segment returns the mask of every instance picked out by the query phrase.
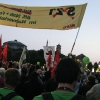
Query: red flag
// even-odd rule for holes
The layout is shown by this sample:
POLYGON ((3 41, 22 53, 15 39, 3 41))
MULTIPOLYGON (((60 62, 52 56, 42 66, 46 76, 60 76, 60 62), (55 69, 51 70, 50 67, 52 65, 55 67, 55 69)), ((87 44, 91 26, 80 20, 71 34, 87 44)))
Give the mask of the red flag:
POLYGON ((7 60, 7 55, 8 47, 8 43, 6 43, 2 52, 3 56, 3 58, 2 62, 6 62, 7 60))
POLYGON ((50 68, 51 66, 51 61, 52 63, 51 58, 51 53, 49 53, 48 57, 46 63, 47 61, 47 68, 50 68))
POLYGON ((54 61, 54 65, 51 73, 51 77, 54 77, 55 75, 55 70, 57 65, 60 60, 60 56, 58 51, 56 51, 56 53, 54 61))
POLYGON ((2 36, 1 34, 0 41, 0 59, 2 59, 2 36))

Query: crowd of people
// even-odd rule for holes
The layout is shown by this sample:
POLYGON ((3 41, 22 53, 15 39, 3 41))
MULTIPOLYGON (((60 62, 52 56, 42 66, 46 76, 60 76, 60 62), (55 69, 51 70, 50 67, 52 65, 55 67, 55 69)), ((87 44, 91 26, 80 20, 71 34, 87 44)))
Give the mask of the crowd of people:
POLYGON ((27 64, 23 64, 20 68, 17 62, 8 62, 7 64, 3 64, 1 60, 0 63, 0 100, 100 100, 100 94, 99 96, 100 86, 100 74, 91 72, 88 73, 84 71, 83 73, 80 69, 80 68, 79 64, 71 58, 63 58, 65 59, 61 59, 57 65, 55 71, 55 76, 53 77, 51 77, 52 68, 47 69, 46 66, 43 70, 40 65, 27 64), (7 99, 2 99, 2 98, 6 98, 7 99), (8 99, 9 98, 11 99, 8 99))

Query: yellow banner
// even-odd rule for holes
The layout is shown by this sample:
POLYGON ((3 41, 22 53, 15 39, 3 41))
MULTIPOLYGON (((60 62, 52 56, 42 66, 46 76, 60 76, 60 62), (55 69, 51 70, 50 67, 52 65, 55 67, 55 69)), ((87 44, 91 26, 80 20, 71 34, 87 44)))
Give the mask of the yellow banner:
POLYGON ((27 28, 44 29, 53 29, 64 30, 73 29, 79 27, 81 24, 83 17, 87 4, 77 5, 66 6, 52 7, 30 7, 18 6, 3 4, 0 3, 0 24, 3 25, 18 27, 27 28))

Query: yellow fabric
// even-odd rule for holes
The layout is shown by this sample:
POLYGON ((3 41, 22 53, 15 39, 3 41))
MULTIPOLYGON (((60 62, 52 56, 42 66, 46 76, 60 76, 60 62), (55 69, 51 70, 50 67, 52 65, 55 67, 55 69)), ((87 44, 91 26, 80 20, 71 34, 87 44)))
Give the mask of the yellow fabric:
POLYGON ((43 29, 51 29, 66 30, 76 28, 80 26, 82 21, 82 20, 85 10, 87 4, 77 5, 66 6, 50 7, 31 7, 17 6, 13 5, 3 4, 0 3, 0 24, 10 26, 26 28, 30 28, 43 29))

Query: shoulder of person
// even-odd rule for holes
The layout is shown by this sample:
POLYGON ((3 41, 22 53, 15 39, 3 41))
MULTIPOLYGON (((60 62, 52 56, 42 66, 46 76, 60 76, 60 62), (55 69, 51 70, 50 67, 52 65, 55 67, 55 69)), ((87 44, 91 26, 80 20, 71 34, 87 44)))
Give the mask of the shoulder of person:
POLYGON ((22 97, 17 95, 18 96, 14 96, 11 100, 24 100, 22 97))
POLYGON ((95 90, 99 90, 100 88, 100 82, 99 84, 95 84, 90 90, 94 91, 95 93, 95 90))
POLYGON ((37 95, 39 96, 35 96, 32 100, 44 100, 42 96, 43 95, 37 95))
POLYGON ((90 95, 94 95, 93 96, 98 93, 99 90, 100 92, 100 84, 98 84, 94 85, 88 92, 87 90, 86 97, 92 96, 90 95), (96 90, 98 91, 95 91, 96 90))
POLYGON ((100 88, 100 83, 96 84, 92 87, 98 87, 99 86, 100 88))

